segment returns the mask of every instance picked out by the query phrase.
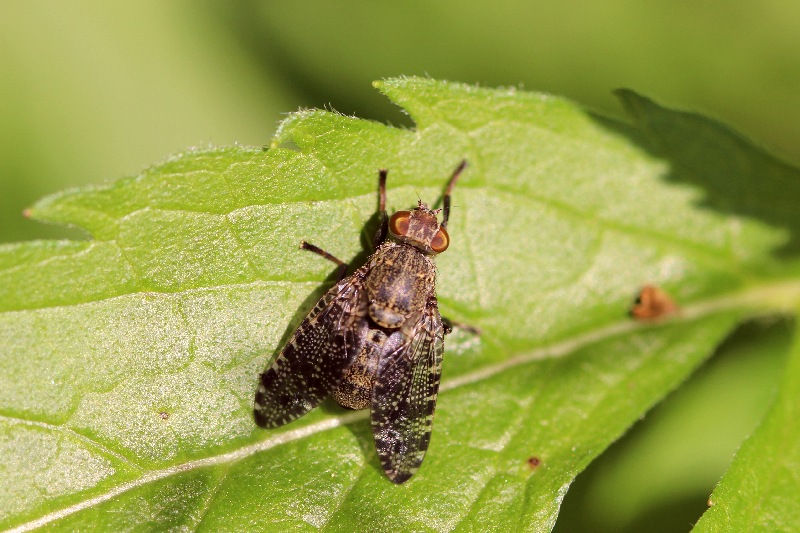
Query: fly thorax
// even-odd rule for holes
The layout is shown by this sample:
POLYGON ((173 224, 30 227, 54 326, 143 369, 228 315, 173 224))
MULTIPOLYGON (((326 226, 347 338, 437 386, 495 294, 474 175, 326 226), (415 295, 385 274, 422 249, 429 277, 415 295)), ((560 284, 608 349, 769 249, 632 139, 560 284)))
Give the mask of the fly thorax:
POLYGON ((371 259, 371 268, 366 284, 369 301, 369 314, 371 319, 381 327, 393 329, 399 328, 407 319, 418 316, 422 313, 429 298, 434 294, 435 268, 431 259, 412 246, 394 243, 386 243, 378 249, 371 259))

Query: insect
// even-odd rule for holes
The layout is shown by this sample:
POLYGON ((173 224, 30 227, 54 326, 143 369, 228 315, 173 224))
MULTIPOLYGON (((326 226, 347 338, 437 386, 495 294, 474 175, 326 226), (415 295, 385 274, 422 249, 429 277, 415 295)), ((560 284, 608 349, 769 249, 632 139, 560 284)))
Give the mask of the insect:
POLYGON ((436 271, 433 257, 447 249, 450 241, 446 228, 449 218, 451 192, 467 163, 462 160, 446 184, 442 209, 432 210, 420 200, 416 209, 396 212, 389 219, 386 212, 386 169, 379 172, 379 227, 374 238, 374 252, 364 265, 345 278, 348 265, 314 245, 304 242, 300 246, 338 264, 338 282, 323 296, 298 327, 270 367, 262 375, 253 405, 257 424, 268 429, 284 425, 304 415, 330 395, 343 407, 354 409, 370 408, 372 432, 382 467, 388 478, 398 484, 407 481, 420 467, 429 444, 441 373, 445 334, 451 330, 441 319, 435 294, 436 271), (437 218, 440 210, 443 214, 442 223, 437 218))

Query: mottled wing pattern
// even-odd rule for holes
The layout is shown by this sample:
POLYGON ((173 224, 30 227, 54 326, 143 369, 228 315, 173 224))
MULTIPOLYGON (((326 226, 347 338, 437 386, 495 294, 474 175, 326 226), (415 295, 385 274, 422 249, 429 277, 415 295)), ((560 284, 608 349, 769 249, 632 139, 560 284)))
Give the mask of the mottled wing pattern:
POLYGON ((256 423, 265 428, 281 426, 302 416, 322 402, 340 382, 346 370, 361 349, 368 330, 363 272, 359 270, 330 289, 320 300, 299 326, 269 369, 261 375, 261 382, 255 398, 254 411, 256 423))
POLYGON ((395 483, 402 483, 407 480, 417 471, 423 460, 429 444, 435 407, 441 375, 444 330, 435 299, 431 299, 408 337, 400 331, 393 333, 380 360, 377 377, 373 390, 371 409, 372 430, 381 464, 387 476, 395 483))

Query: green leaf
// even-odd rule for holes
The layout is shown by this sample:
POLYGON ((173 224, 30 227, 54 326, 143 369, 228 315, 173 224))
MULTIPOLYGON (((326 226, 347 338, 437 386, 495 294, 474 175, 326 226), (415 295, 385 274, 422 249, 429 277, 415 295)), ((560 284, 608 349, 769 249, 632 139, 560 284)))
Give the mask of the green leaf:
POLYGON ((797 424, 800 408, 800 340, 796 334, 784 377, 773 406, 753 435, 742 446, 728 471, 709 499, 710 508, 697 525, 696 531, 722 532, 738 530, 755 531, 794 531, 800 521, 800 502, 797 497, 800 486, 798 467, 800 463, 800 429, 797 424))
POLYGON ((706 509, 709 495, 741 443, 755 428, 774 398, 775 386, 783 370, 791 340, 793 320, 772 319, 751 321, 737 328, 716 351, 679 389, 650 411, 643 422, 636 425, 577 477, 563 503, 554 532, 587 531, 600 533, 648 531, 653 532, 687 531, 689 524, 694 524, 706 509))
POLYGON ((321 111, 302 111, 287 118, 269 149, 232 147, 184 153, 133 178, 63 193, 43 200, 29 211, 36 219, 82 227, 92 238, 82 242, 34 242, 0 247, 0 472, 0 526, 114 529, 177 527, 240 530, 331 529, 406 530, 551 529, 570 482, 600 453, 707 358, 737 323, 750 316, 783 311, 800 297, 796 258, 796 221, 781 210, 798 202, 797 171, 774 161, 705 119, 666 110, 629 92, 620 95, 637 122, 632 126, 596 117, 559 98, 510 90, 490 90, 417 78, 379 82, 378 88, 410 113, 418 128, 410 131, 321 111), (400 487, 384 479, 374 451, 367 412, 348 412, 330 403, 282 429, 266 431, 252 423, 252 402, 258 376, 324 288, 331 264, 296 247, 305 238, 346 260, 362 261, 376 204, 377 168, 389 168, 389 209, 435 200, 453 167, 465 156, 471 163, 455 191, 450 225, 451 247, 438 258, 440 309, 451 319, 481 328, 480 337, 460 329, 446 339, 444 374, 431 447, 419 474, 400 487), (684 308, 668 322, 633 322, 626 313, 639 287, 648 282, 665 288, 684 308), (738 195, 756 176, 761 182, 754 197, 738 195), (730 188, 711 186, 732 168, 730 188), (701 156, 726 151, 735 162, 701 156), (698 146, 680 143, 696 135, 698 146))

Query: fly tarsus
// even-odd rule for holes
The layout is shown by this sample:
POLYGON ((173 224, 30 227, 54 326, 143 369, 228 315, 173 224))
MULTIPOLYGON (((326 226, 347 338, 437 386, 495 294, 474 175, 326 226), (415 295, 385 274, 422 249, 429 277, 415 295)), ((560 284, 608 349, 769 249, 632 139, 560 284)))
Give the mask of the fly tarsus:
POLYGON ((442 317, 442 321, 445 335, 452 333, 453 329, 460 329, 477 336, 481 336, 482 332, 480 328, 467 324, 460 322, 455 322, 445 317, 442 317))

